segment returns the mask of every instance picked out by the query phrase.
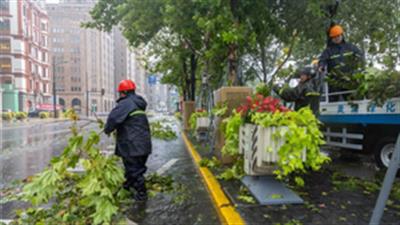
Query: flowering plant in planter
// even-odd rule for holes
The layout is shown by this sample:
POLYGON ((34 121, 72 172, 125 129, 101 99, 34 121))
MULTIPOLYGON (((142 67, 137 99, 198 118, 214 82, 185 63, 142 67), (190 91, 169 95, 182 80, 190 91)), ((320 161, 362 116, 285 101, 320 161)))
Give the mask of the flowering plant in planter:
MULTIPOLYGON (((292 111, 281 104, 279 99, 274 98, 270 96, 267 97, 257 94, 252 97, 248 96, 245 103, 236 109, 236 112, 230 117, 225 120, 225 144, 222 153, 232 155, 237 155, 239 146, 239 133, 240 127, 246 123, 251 123, 263 128, 274 128, 273 139, 284 141, 276 150, 278 157, 275 164, 279 167, 274 172, 278 178, 286 177, 294 173, 305 173, 307 169, 318 170, 324 162, 330 161, 328 157, 320 153, 319 148, 324 143, 322 134, 319 129, 319 122, 312 112, 309 108, 304 108, 298 111, 292 111)), ((263 147, 263 151, 273 151, 271 145, 277 146, 273 143, 270 143, 263 147)), ((294 179, 298 185, 303 186, 304 182, 299 176, 294 179)))
POLYGON ((271 97, 272 96, 265 97, 261 94, 257 94, 253 97, 249 96, 247 96, 245 104, 243 104, 236 109, 237 112, 241 114, 245 121, 246 122, 251 122, 251 117, 254 113, 258 112, 259 113, 269 113, 282 112, 286 112, 290 111, 290 110, 281 104, 279 99, 271 97))
MULTIPOLYGON (((298 173, 303 173, 310 169, 317 171, 325 163, 329 161, 330 158, 320 153, 320 146, 324 144, 323 135, 319 128, 320 123, 309 108, 303 108, 298 111, 279 112, 271 113, 255 113, 251 119, 253 123, 264 128, 273 127, 285 127, 285 129, 278 129, 273 135, 273 139, 285 139, 284 143, 280 147, 278 151, 279 160, 277 160, 278 170, 274 171, 278 178, 283 178, 295 172, 298 173), (302 156, 304 150, 306 151, 306 156, 304 161, 302 156)), ((298 185, 302 186, 304 183, 300 177, 296 177, 295 180, 298 185)))
POLYGON ((246 102, 240 106, 236 108, 230 117, 229 117, 224 120, 225 124, 224 126, 225 144, 222 149, 222 153, 233 156, 238 154, 239 138, 239 132, 240 126, 246 123, 251 123, 251 117, 256 113, 265 113, 284 112, 288 112, 289 109, 280 104, 280 100, 270 96, 266 97, 260 94, 257 94, 252 97, 247 95, 246 102))

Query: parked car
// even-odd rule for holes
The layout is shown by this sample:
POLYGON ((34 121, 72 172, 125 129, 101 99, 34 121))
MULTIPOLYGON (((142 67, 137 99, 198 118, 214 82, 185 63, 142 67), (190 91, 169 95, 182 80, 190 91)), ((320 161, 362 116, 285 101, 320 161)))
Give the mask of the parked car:
POLYGON ((28 117, 33 118, 38 118, 41 111, 42 112, 47 112, 51 113, 52 111, 45 110, 35 109, 35 110, 28 113, 28 117))

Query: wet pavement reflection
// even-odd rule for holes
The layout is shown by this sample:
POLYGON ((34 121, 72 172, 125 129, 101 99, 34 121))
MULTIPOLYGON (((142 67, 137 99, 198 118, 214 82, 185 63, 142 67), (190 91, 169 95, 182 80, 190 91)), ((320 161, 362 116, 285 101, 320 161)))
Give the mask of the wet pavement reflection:
MULTIPOLYGON (((132 204, 127 211, 127 218, 139 224, 220 224, 217 214, 192 161, 181 138, 176 121, 172 125, 179 135, 177 139, 170 142, 153 139, 153 152, 148 161, 148 173, 158 172, 162 171, 163 175, 171 175, 175 181, 183 187, 177 193, 158 193, 144 205, 132 204)), ((48 164, 52 156, 58 155, 67 144, 71 122, 66 121, 42 124, 15 126, 3 126, 0 132, 1 136, 0 167, 1 174, 0 179, 0 188, 8 186, 12 181, 23 179, 43 170, 48 164)), ((12 219, 16 208, 26 207, 26 204, 18 202, 9 202, 0 206, 0 219, 12 219)), ((103 134, 101 140, 100 149, 113 151, 113 140, 103 134)), ((96 124, 80 120, 79 124, 85 132, 92 130, 100 131, 96 124)))

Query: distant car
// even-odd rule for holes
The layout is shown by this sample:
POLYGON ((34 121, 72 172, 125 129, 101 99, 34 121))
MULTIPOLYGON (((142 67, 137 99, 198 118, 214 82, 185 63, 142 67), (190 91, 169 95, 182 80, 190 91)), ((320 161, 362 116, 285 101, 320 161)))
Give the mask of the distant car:
POLYGON ((37 109, 28 113, 28 117, 33 118, 39 117, 40 112, 51 112, 47 110, 39 110, 37 109))

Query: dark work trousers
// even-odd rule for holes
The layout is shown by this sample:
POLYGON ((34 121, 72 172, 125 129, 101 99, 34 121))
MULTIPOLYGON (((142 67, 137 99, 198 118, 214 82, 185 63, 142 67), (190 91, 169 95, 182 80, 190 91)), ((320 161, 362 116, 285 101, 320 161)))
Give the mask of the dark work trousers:
POLYGON ((125 169, 125 176, 126 180, 123 185, 124 188, 128 190, 133 187, 136 191, 136 196, 140 197, 144 197, 147 196, 147 191, 145 186, 145 182, 144 173, 145 173, 147 169, 146 165, 145 165, 148 158, 148 154, 143 156, 139 156, 128 158, 122 158, 125 169))

